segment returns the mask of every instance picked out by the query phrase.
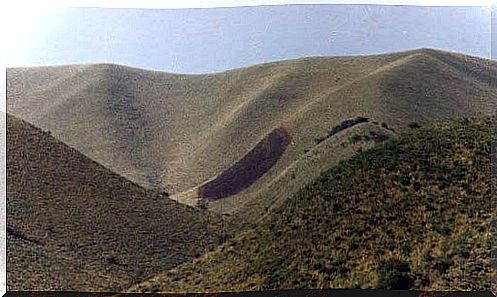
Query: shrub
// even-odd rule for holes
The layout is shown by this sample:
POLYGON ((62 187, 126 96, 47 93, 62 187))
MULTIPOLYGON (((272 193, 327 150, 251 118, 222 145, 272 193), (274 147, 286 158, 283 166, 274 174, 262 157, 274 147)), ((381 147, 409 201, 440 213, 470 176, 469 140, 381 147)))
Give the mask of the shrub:
POLYGON ((351 127, 357 124, 365 122, 368 122, 369 119, 368 118, 359 116, 353 119, 349 119, 344 121, 338 125, 332 128, 328 133, 328 137, 330 137, 339 132, 346 129, 351 127))
POLYGON ((378 268, 378 283, 377 287, 379 288, 399 290, 406 290, 411 288, 414 284, 414 277, 411 273, 410 265, 405 261, 398 259, 388 259, 388 260, 381 262, 378 268))
POLYGON ((416 129, 421 127, 421 125, 415 122, 413 122, 409 124, 408 127, 412 129, 416 129))
POLYGON ((390 128, 387 124, 387 123, 382 122, 381 124, 381 128, 382 127, 395 133, 397 132, 392 128, 390 128))
POLYGON ((197 201, 197 205, 198 209, 203 210, 207 210, 208 208, 208 203, 206 199, 200 199, 197 201))
POLYGON ((159 192, 157 195, 158 198, 160 199, 164 199, 169 197, 170 196, 168 192, 159 192))
POLYGON ((325 140, 327 139, 325 137, 321 137, 319 138, 315 138, 314 140, 316 144, 318 144, 324 141, 325 140))
POLYGON ((215 236, 215 241, 217 244, 218 245, 224 244, 229 238, 228 234, 227 234, 223 232, 224 233, 218 234, 215 236))
POLYGON ((440 274, 445 274, 454 263, 452 259, 447 255, 442 255, 444 256, 438 257, 439 258, 435 259, 434 268, 439 271, 440 274))
POLYGON ((315 141, 318 144, 323 141, 332 136, 344 130, 360 123, 368 122, 370 118, 359 116, 352 119, 348 119, 342 122, 338 125, 329 130, 327 135, 324 137, 316 138, 315 141))

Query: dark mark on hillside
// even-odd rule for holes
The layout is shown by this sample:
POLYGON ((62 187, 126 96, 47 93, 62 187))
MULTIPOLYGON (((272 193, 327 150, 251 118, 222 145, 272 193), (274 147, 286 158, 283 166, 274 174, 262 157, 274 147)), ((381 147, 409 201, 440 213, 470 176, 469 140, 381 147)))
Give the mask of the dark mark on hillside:
POLYGON ((31 238, 27 236, 23 233, 22 232, 8 226, 7 227, 7 234, 19 239, 31 242, 37 244, 41 244, 41 242, 36 239, 31 238))
POLYGON ((346 129, 354 126, 360 123, 368 122, 370 120, 366 117, 364 117, 358 116, 358 117, 351 119, 346 120, 329 130, 327 135, 326 136, 315 139, 316 144, 318 144, 338 133, 346 129))
POLYGON ((202 199, 220 199, 228 197, 237 193, 251 185, 261 177, 274 166, 291 142, 291 137, 285 128, 281 127, 274 130, 270 133, 262 140, 248 153, 241 159, 231 167, 220 175, 215 179, 201 186, 198 192, 198 197, 202 199))
POLYGON ((144 292, 153 290, 175 292, 200 291, 206 287, 213 291, 228 291, 236 284, 238 290, 271 290, 283 288, 319 288, 334 287, 372 289, 409 289, 422 290, 453 289, 477 291, 490 290, 495 272, 492 268, 492 239, 488 234, 493 216, 490 198, 494 179, 491 173, 491 145, 495 140, 495 126, 497 118, 493 117, 441 121, 427 124, 422 128, 393 138, 384 144, 360 153, 323 172, 319 177, 302 188, 253 229, 230 239, 212 254, 165 273, 135 289, 144 292))
POLYGON ((398 133, 395 131, 396 130, 392 128, 387 125, 387 123, 381 123, 381 127, 390 131, 394 133, 398 133))

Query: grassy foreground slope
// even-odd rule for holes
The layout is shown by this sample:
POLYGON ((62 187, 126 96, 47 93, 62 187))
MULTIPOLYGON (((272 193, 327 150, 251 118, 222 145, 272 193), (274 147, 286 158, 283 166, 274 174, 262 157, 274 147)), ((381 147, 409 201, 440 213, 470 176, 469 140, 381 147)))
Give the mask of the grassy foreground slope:
POLYGON ((244 217, 253 222, 267 213, 266 209, 277 205, 324 169, 352 155, 357 149, 370 147, 374 142, 364 141, 349 145, 340 141, 349 129, 320 143, 314 141, 326 136, 329 130, 354 117, 365 116, 389 128, 366 123, 352 129, 379 129, 382 134, 407 130, 411 122, 423 123, 431 119, 491 114, 497 107, 497 62, 430 49, 420 49, 397 53, 355 57, 316 57, 270 63, 208 75, 183 75, 143 70, 111 64, 96 64, 8 69, 7 80, 8 111, 43 129, 51 131, 54 136, 110 169, 143 186, 168 191, 173 199, 190 204, 196 204, 199 187, 228 171, 272 131, 283 126, 293 140, 275 165, 252 185, 232 196, 209 203, 208 208, 217 212, 233 214, 235 222, 244 217))
POLYGON ((354 287, 371 288, 450 290, 490 290, 492 270, 490 260, 491 236, 490 232, 491 210, 491 166, 490 162, 491 142, 496 140, 497 119, 487 117, 436 122, 360 153, 321 174, 319 178, 300 190, 256 227, 243 233, 201 257, 133 287, 131 291, 219 291, 297 288, 354 287))
POLYGON ((9 290, 112 290, 121 290, 140 280, 146 279, 158 272, 194 258, 213 246, 222 226, 222 221, 218 216, 192 208, 162 196, 159 192, 142 188, 93 161, 44 132, 21 120, 8 114, 7 121, 7 230, 8 235, 7 264, 9 290))

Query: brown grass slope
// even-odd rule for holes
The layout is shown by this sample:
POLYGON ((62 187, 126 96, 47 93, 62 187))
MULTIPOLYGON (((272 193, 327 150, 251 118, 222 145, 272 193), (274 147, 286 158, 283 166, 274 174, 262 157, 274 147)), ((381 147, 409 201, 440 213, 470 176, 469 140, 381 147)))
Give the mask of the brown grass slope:
MULTIPOLYGON (((345 120, 359 116, 366 116, 397 131, 405 131, 410 122, 423 123, 429 119, 490 114, 497 109, 497 90, 495 86, 497 64, 493 61, 435 50, 422 49, 391 54, 353 57, 316 57, 270 63, 208 75, 181 75, 142 70, 110 64, 93 64, 56 67, 22 68, 9 69, 7 79, 8 111, 44 129, 52 131, 53 135, 116 172, 144 186, 165 190, 172 194, 172 198, 188 204, 197 204, 198 187, 214 179, 239 161, 273 130, 284 125, 292 139, 292 143, 274 166, 251 186, 231 197, 209 203, 209 208, 220 213, 234 214, 233 219, 247 218, 251 222, 265 214, 267 209, 279 204, 286 196, 317 175, 320 170, 350 156, 360 147, 369 148, 374 142, 367 141, 351 144, 340 142, 340 133, 317 145, 314 139, 324 137, 328 131, 345 120)), ((393 134, 382 126, 368 123, 350 129, 361 130, 381 129, 381 133, 393 134)), ((341 134, 356 133, 349 129, 341 134)))
POLYGON ((121 290, 140 280, 151 276, 158 272, 198 256, 214 245, 222 226, 219 216, 192 208, 162 196, 160 192, 145 189, 112 172, 37 128, 8 114, 7 121, 7 176, 8 286, 10 290, 121 290))
POLYGON ((497 181, 491 177, 490 147, 496 140, 497 118, 486 118, 438 121, 360 153, 321 174, 319 178, 300 190, 254 228, 244 231, 212 252, 133 287, 130 291, 194 292, 302 288, 344 287, 439 290, 489 290, 494 275, 490 261, 492 242, 490 226, 494 212, 491 206, 491 190, 497 181))

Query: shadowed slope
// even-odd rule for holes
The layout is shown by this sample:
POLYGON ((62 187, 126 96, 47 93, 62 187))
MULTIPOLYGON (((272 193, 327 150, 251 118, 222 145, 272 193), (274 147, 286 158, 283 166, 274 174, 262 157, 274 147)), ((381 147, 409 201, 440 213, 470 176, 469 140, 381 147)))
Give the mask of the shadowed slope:
POLYGON ((339 141, 343 136, 366 126, 347 129, 317 145, 315 139, 324 137, 331 128, 348 119, 363 115, 398 132, 407 131, 410 123, 421 123, 436 118, 492 114, 497 109, 496 62, 434 50, 423 49, 391 54, 353 57, 313 57, 265 64, 208 75, 180 75, 149 71, 108 64, 8 69, 8 111, 44 129, 52 131, 53 135, 116 172, 144 186, 168 191, 173 199, 194 205, 198 198, 198 190, 241 160, 267 135, 284 125, 293 142, 271 168, 251 185, 229 198, 210 202, 208 208, 214 211, 234 215, 234 221, 245 217, 249 222, 258 219, 270 208, 284 200, 287 193, 292 192, 317 175, 319 166, 331 166, 349 156, 359 148, 369 147, 372 142, 363 142, 352 145, 339 141), (323 147, 336 148, 332 154, 326 152, 323 147))
POLYGON ((218 216, 183 205, 165 197, 159 192, 144 189, 105 168, 35 127, 8 114, 7 121, 7 180, 8 274, 8 290, 119 290, 168 267, 173 267, 200 254, 213 245, 217 235, 221 230, 221 220, 218 216))
POLYGON ((226 171, 211 181, 201 186, 198 194, 200 199, 219 199, 228 197, 233 195, 248 187, 267 172, 278 160, 284 152, 286 148, 291 142, 291 137, 283 126, 274 130, 263 139, 249 152, 240 160, 226 171))
POLYGON ((247 230, 210 253, 133 287, 131 291, 189 292, 342 287, 439 290, 489 290, 494 274, 490 259, 491 240, 490 225, 493 213, 490 199, 492 184, 490 156, 490 146, 496 139, 497 120, 493 117, 436 122, 359 154, 322 173, 320 177, 300 190, 253 229, 247 230))

